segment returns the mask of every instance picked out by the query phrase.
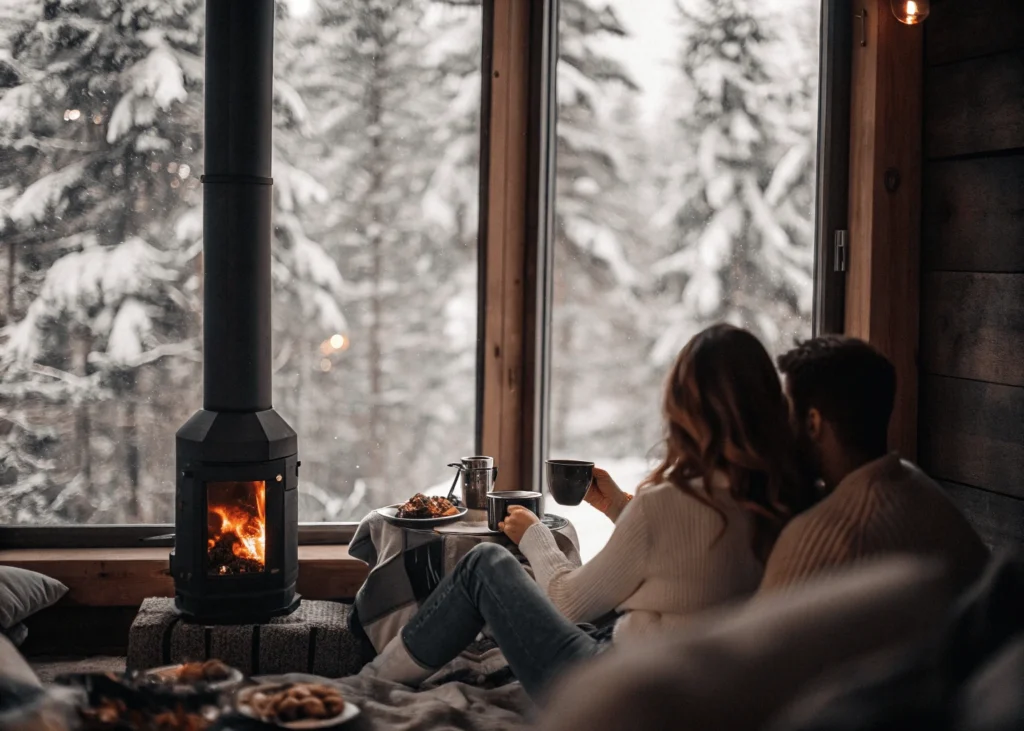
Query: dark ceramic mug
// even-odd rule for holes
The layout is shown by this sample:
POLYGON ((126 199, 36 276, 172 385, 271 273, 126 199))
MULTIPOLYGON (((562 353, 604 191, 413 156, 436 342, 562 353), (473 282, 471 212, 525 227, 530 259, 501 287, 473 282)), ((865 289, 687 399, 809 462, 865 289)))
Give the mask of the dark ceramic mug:
POLYGON ((587 461, 551 459, 546 461, 546 474, 548 491, 556 502, 562 505, 571 506, 579 505, 583 500, 593 480, 593 473, 594 463, 587 461))
POLYGON ((542 496, 540 492, 526 491, 495 491, 487 494, 487 502, 488 528, 493 531, 500 530, 498 526, 508 514, 509 507, 518 505, 526 508, 539 517, 542 517, 542 496))

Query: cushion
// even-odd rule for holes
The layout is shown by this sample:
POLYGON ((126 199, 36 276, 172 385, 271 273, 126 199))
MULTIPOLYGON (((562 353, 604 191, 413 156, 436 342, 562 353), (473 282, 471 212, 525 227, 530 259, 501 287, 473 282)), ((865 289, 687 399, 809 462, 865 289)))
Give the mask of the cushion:
POLYGON ((616 730, 675 728, 684 717, 688 731, 727 729, 738 731, 758 729, 823 671, 873 651, 911 641, 939 628, 953 600, 952 584, 937 562, 908 557, 894 557, 860 565, 840 574, 814 580, 789 592, 766 594, 743 605, 702 614, 681 635, 616 647, 564 678, 548 702, 544 728, 553 731, 589 728, 616 730))
POLYGON ((0 679, 38 687, 42 685, 30 666, 6 636, 0 634, 0 679))
POLYGON ((6 632, 33 614, 56 603, 69 589, 60 582, 33 571, 0 565, 0 628, 6 632))

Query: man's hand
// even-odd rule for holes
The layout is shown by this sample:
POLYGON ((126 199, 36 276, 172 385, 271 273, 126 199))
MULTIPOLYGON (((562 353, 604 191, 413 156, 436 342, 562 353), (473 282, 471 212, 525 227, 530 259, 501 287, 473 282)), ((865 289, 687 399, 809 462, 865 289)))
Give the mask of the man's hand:
POLYGON ((539 518, 532 512, 523 506, 514 505, 509 507, 508 514, 503 521, 499 523, 498 528, 517 545, 519 544, 526 531, 533 525, 540 522, 539 518))

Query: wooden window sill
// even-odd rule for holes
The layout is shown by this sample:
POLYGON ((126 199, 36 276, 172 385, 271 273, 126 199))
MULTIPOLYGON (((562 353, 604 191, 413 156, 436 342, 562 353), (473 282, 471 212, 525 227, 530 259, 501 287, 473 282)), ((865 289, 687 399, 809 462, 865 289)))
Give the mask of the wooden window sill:
MULTIPOLYGON (((137 606, 147 597, 173 596, 173 581, 169 573, 169 547, 146 547, 141 548, 45 549, 24 549, 0 550, 0 564, 31 570, 57 579, 69 587, 69 592, 58 605, 73 605, 114 607, 137 606)), ((310 545, 299 547, 299 564, 298 591, 305 599, 345 599, 353 597, 368 573, 367 564, 349 556, 347 545, 310 545)))

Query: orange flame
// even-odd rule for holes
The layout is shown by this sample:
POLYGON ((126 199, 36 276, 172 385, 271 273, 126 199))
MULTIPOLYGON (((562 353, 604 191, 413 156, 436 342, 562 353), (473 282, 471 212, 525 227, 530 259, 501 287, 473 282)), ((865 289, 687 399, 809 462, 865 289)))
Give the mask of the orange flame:
MULTIPOLYGON (((252 482, 210 483, 208 494, 209 512, 220 520, 208 520, 208 550, 212 551, 225 535, 231 535, 231 551, 236 557, 257 562, 261 571, 265 567, 266 543, 265 482, 252 482)), ((227 567, 221 565, 218 573, 232 573, 227 567)))

